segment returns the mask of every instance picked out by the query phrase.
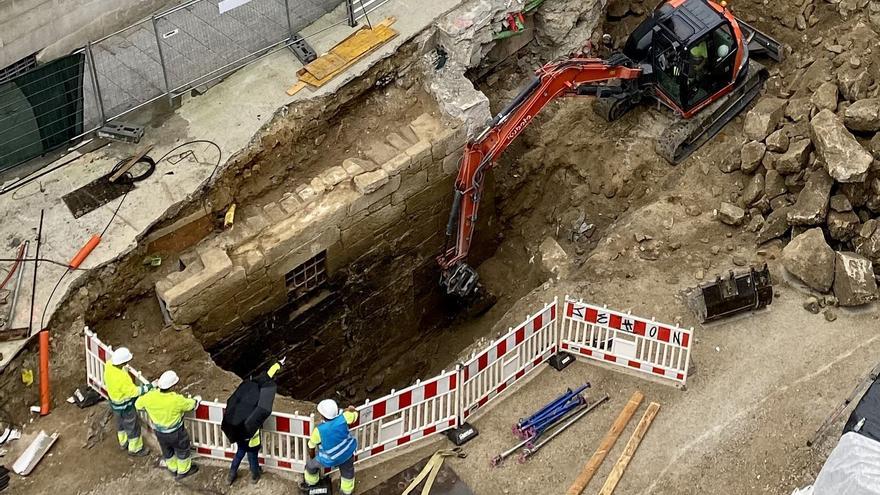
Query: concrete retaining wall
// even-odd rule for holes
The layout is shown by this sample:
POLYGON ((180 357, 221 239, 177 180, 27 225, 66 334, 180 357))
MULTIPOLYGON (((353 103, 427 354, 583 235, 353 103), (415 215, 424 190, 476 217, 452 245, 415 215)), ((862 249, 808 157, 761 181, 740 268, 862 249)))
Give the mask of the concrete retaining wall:
MULTIPOLYGON (((209 350, 232 340, 245 337, 226 358, 215 356, 220 363, 243 374, 266 358, 266 339, 272 339, 272 352, 294 353, 294 366, 310 376, 317 385, 329 383, 350 366, 370 364, 382 346, 417 336, 427 309, 437 304, 425 302, 438 292, 435 256, 440 253, 452 192, 452 186, 465 139, 463 127, 449 127, 426 113, 370 148, 367 159, 347 159, 264 207, 245 209, 228 231, 204 241, 181 258, 187 267, 157 282, 156 289, 174 323, 191 324, 198 337, 209 350), (288 302, 285 274, 325 250, 329 284, 304 308, 300 306, 284 313, 273 326, 265 324, 265 314, 282 309, 288 302), (348 352, 342 361, 338 355, 361 339, 362 352, 348 352), (334 352, 316 353, 317 346, 326 346, 334 352)), ((484 226, 493 216, 491 190, 486 196, 481 222, 484 226)), ((483 239, 495 239, 488 228, 481 235, 483 239)))
POLYGON ((95 40, 133 23, 155 12, 180 3, 180 0, 6 0, 0 3, 0 69, 31 54, 46 50, 38 56, 42 60, 50 60, 66 54, 82 46, 90 39, 95 40))

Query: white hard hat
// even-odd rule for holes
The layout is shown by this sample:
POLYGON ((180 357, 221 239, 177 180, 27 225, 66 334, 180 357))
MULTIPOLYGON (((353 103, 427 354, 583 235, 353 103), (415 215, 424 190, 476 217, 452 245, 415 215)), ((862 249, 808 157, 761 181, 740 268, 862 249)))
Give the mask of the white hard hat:
POLYGON ((128 348, 124 347, 119 347, 113 351, 111 358, 111 363, 116 366, 122 365, 128 362, 133 358, 132 354, 128 348))
POLYGON ((324 418, 329 420, 333 419, 339 415, 339 408, 337 404, 334 400, 330 399, 324 399, 319 403, 317 407, 318 411, 324 418))
POLYGON ((166 390, 172 387, 178 383, 179 379, 178 375, 172 370, 168 370, 163 373, 160 377, 157 382, 158 387, 162 390, 166 390))

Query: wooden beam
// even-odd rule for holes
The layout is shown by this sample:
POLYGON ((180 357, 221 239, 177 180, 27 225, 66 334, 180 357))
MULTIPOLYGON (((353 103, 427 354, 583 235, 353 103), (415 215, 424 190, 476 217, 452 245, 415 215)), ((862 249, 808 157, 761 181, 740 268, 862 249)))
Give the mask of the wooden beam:
POLYGON ((623 452, 617 461, 598 495, 612 495, 616 487, 623 475, 625 470, 635 453, 643 438, 660 409, 660 405, 653 401, 648 407, 630 438, 623 452))
POLYGON ((606 457, 613 447, 644 399, 643 394, 636 390, 619 414, 606 434, 597 449, 588 461, 576 479, 569 488, 565 495, 580 495, 587 486, 606 457))
POLYGON ((120 178, 124 174, 128 172, 134 164, 152 150, 153 145, 149 145, 140 152, 131 157, 128 162, 127 162, 112 175, 109 179, 110 182, 114 182, 120 178))

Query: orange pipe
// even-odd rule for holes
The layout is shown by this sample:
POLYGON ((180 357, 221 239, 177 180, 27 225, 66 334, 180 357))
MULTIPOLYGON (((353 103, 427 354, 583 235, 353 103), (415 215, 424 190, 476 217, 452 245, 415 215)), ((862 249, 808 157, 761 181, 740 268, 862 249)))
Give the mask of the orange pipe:
POLYGON ((49 335, 48 330, 44 329, 39 332, 39 359, 40 381, 39 385, 40 389, 40 412, 41 416, 49 415, 50 409, 49 374, 49 335))
POLYGON ((69 263, 68 267, 72 270, 78 269, 81 264, 101 241, 101 235, 94 235, 80 250, 69 263))

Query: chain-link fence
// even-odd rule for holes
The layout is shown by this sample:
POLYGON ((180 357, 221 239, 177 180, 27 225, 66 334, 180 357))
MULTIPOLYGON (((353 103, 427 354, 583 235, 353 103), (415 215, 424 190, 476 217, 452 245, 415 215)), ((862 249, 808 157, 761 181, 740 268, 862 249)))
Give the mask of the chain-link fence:
POLYGON ((68 58, 70 64, 62 67, 54 62, 35 69, 0 86, 0 172, 99 128, 108 122, 164 97, 171 97, 213 82, 274 50, 314 36, 342 24, 354 26, 369 13, 389 0, 192 0, 86 45, 68 58), (43 88, 31 80, 38 71, 55 89, 43 88), (303 30, 322 17, 326 19, 309 32, 303 30), (47 103, 58 108, 48 111, 47 103))

